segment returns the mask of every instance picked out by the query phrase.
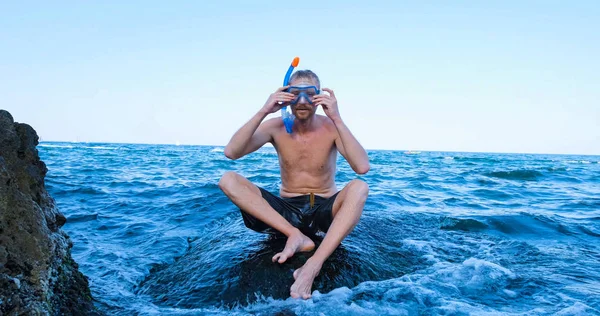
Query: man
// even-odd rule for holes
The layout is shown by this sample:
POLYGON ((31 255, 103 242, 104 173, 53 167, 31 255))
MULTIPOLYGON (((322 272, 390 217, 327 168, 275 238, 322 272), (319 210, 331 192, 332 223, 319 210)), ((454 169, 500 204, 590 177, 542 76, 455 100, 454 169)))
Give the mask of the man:
POLYGON ((284 249, 273 257, 273 262, 283 263, 297 252, 307 252, 314 249, 315 243, 307 236, 319 231, 327 233, 319 247, 303 266, 293 272, 295 281, 291 287, 290 294, 293 298, 311 298, 312 284, 324 262, 358 223, 368 194, 368 184, 356 178, 338 192, 335 184, 336 160, 338 150, 357 174, 366 174, 370 167, 367 153, 341 119, 334 91, 324 88, 328 94, 320 93, 320 82, 316 74, 309 70, 302 70, 294 73, 290 79, 290 85, 276 90, 257 113, 233 135, 223 152, 229 159, 237 159, 255 151, 268 142, 272 143, 278 154, 281 177, 280 198, 255 185, 235 172, 226 172, 219 182, 219 187, 241 211, 246 226, 258 232, 275 231, 285 235, 287 239, 284 249), (292 134, 287 132, 281 118, 274 118, 261 123, 268 114, 278 111, 285 104, 290 104, 295 117, 292 134), (317 105, 322 106, 326 116, 316 115, 317 105))

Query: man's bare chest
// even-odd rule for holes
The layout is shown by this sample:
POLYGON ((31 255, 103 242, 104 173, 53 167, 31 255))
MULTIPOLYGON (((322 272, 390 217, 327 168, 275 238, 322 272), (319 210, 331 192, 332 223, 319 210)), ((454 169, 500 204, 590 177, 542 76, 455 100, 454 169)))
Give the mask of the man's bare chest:
POLYGON ((276 145, 280 162, 285 169, 290 170, 300 170, 316 171, 324 169, 330 164, 335 151, 335 144, 333 139, 324 137, 320 139, 316 138, 308 139, 299 138, 293 140, 292 138, 280 141, 281 142, 276 145))

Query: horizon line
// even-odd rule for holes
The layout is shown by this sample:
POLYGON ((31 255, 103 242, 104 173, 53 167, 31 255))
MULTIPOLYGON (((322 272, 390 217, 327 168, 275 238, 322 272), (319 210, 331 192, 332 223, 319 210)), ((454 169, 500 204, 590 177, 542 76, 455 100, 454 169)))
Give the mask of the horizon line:
MULTIPOLYGON (((600 157, 600 154, 584 154, 562 153, 550 153, 528 152, 501 152, 469 151, 432 150, 410 149, 387 149, 365 148, 366 151, 380 151, 405 152, 412 152, 443 153, 462 153, 485 154, 513 154, 528 155, 526 154, 535 155, 551 155, 574 156, 585 156, 600 157)), ((226 145, 199 144, 155 143, 146 143, 124 142, 109 142, 87 141, 68 141, 46 140, 40 140, 39 143, 65 143, 80 144, 84 143, 89 144, 110 144, 133 145, 152 145, 175 146, 181 146, 224 147, 226 145)), ((261 146, 264 147, 274 147, 270 144, 261 146)))

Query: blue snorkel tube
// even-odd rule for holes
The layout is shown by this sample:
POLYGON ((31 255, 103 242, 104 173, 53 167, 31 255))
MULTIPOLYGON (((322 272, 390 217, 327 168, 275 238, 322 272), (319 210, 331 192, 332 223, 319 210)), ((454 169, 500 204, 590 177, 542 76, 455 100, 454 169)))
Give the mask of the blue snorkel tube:
MULTIPOLYGON (((287 132, 291 134, 292 133, 292 129, 295 118, 295 116, 291 113, 292 112, 287 110, 287 106, 283 106, 281 109, 281 113, 283 122, 285 126, 287 132)), ((294 68, 298 66, 299 62, 299 57, 295 57, 292 62, 284 78, 283 86, 287 86, 289 84, 289 80, 294 69, 294 68)))

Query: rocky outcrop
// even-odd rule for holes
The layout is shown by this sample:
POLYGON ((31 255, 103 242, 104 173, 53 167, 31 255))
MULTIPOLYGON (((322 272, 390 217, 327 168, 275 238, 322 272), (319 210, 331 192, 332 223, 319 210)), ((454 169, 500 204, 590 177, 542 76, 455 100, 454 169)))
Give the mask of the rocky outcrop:
POLYGON ((38 137, 34 129, 27 124, 15 123, 9 112, 0 109, 0 315, 66 315, 95 313, 87 279, 78 269, 77 264, 73 261, 70 251, 72 243, 68 236, 59 228, 65 224, 66 219, 58 210, 54 201, 45 189, 44 180, 47 170, 46 165, 40 159, 37 151, 38 137))

